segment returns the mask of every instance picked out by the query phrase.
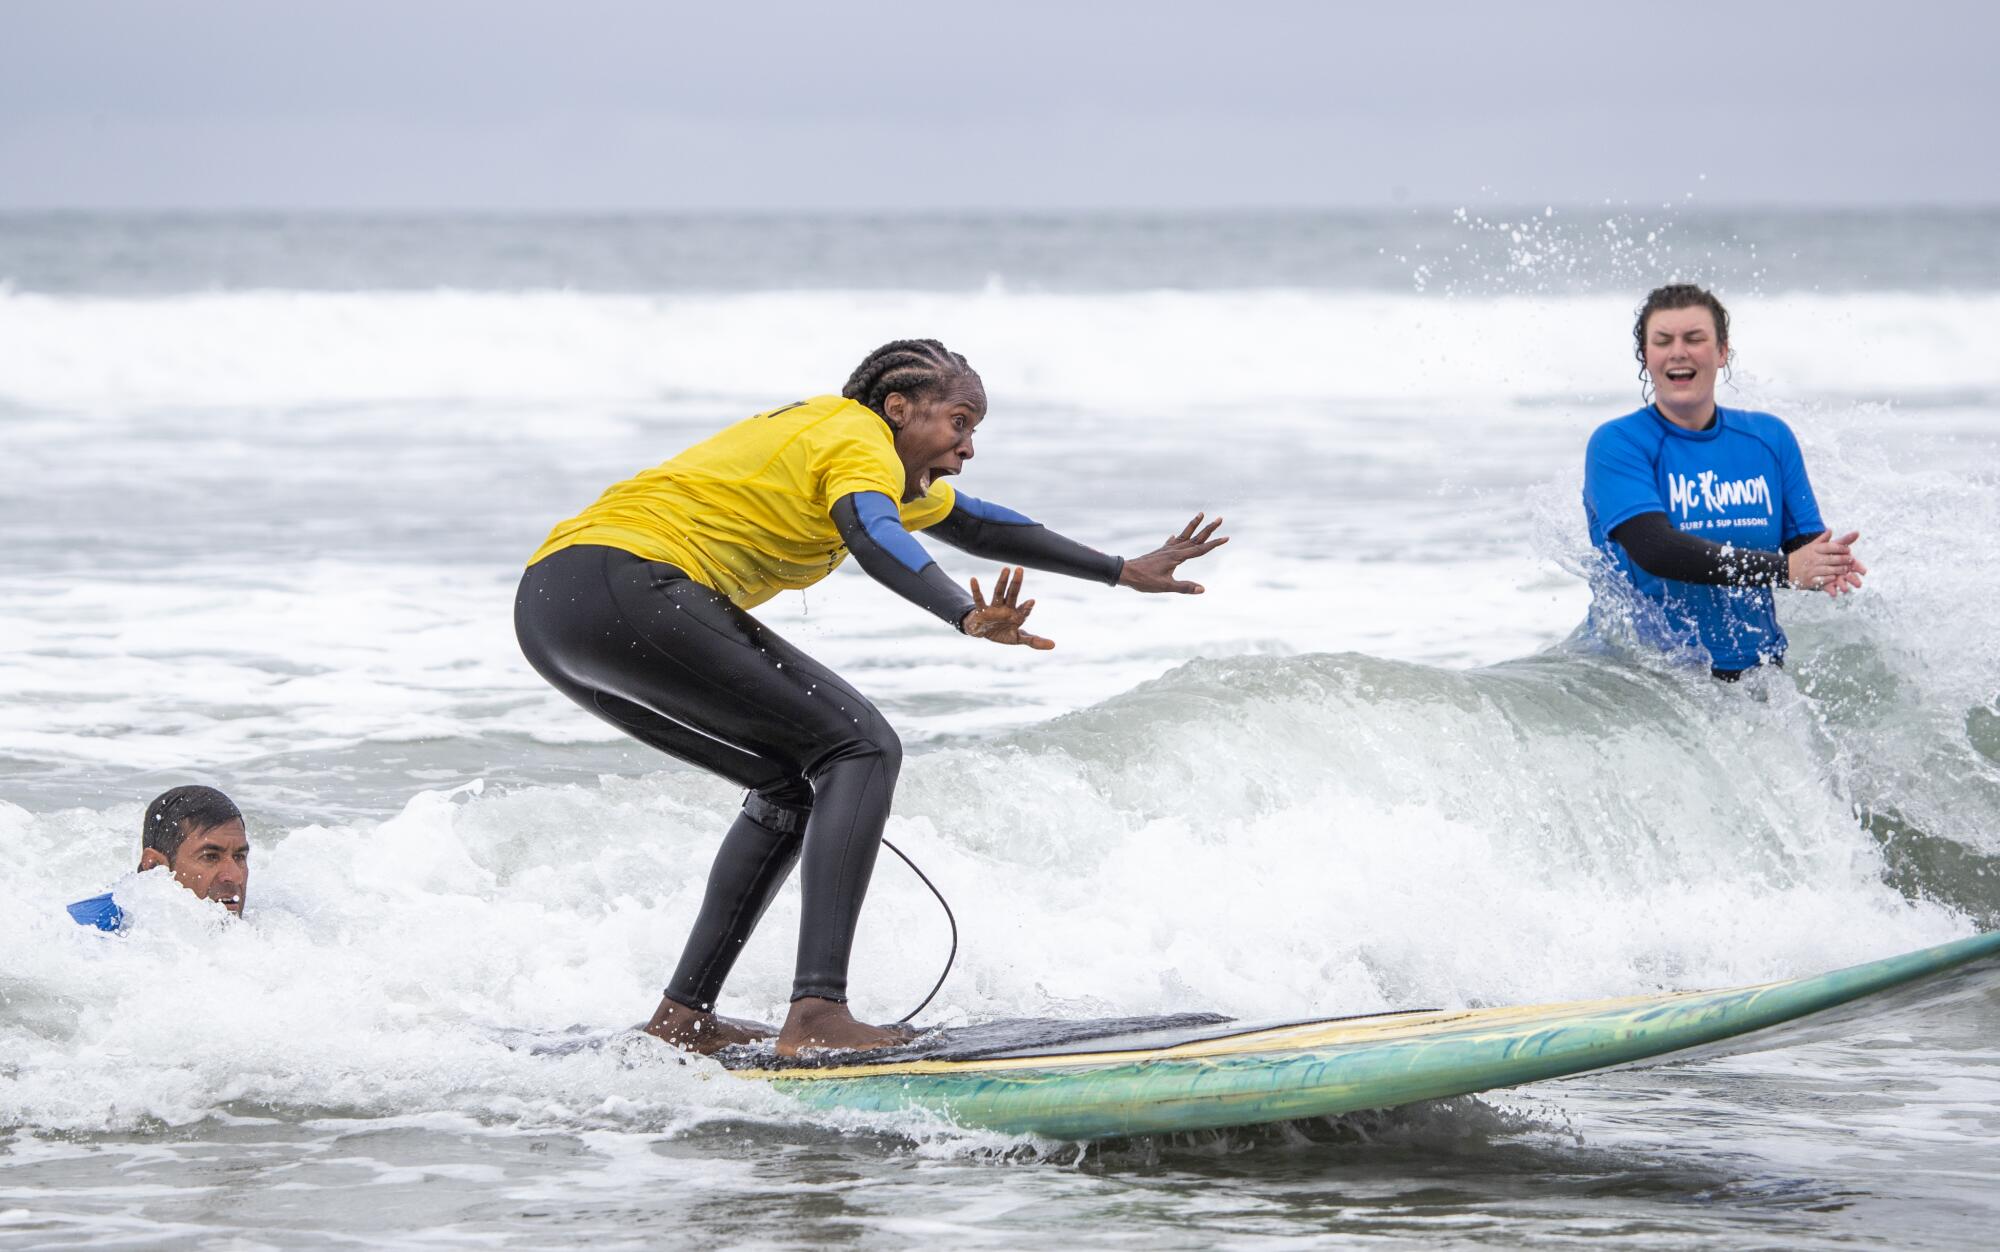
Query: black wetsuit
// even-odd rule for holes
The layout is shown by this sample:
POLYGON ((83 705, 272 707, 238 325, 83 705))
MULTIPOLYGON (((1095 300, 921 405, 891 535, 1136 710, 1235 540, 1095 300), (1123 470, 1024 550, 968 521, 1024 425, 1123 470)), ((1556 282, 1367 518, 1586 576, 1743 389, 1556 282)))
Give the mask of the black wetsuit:
MULTIPOLYGON (((710 1011, 739 953, 794 864, 802 861, 803 906, 793 996, 845 1001, 849 953, 903 756, 898 736, 869 699, 744 610, 675 567, 613 548, 586 544, 557 550, 529 567, 520 584, 515 617, 520 646, 535 669, 573 701, 651 747, 720 775, 750 790, 714 862, 696 924, 664 994, 689 1008, 710 1011)), ((976 556, 1116 584, 1124 563, 1055 534, 1022 516, 959 494, 951 513, 929 531, 976 556)), ((864 571, 957 627, 973 603, 903 531, 879 525, 888 497, 859 491, 834 503, 833 520, 864 571)))

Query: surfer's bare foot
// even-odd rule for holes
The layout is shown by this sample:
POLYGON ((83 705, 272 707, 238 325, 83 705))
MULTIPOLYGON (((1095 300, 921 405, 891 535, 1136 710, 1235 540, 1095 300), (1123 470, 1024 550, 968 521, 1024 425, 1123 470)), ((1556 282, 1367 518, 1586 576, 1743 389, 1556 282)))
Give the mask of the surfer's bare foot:
POLYGON ((857 1021, 844 1003, 816 997, 805 997, 793 1002, 776 1044, 779 1056, 795 1056, 808 1049, 862 1050, 886 1047, 906 1042, 917 1034, 912 1028, 898 1026, 877 1026, 857 1021))
POLYGON ((762 1023, 719 1017, 713 1013, 697 1011, 664 996, 652 1018, 642 1030, 674 1046, 705 1055, 711 1054, 727 1046, 752 1043, 772 1036, 774 1028, 762 1023))

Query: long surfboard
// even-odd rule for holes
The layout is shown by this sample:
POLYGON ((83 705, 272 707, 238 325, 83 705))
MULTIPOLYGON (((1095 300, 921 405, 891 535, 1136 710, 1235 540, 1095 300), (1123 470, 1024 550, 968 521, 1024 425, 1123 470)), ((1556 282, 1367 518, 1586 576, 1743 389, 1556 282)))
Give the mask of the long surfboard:
POLYGON ((718 1058, 740 1078, 763 1081, 815 1108, 875 1111, 926 1110, 966 1126, 1076 1140, 1240 1126, 1377 1109, 1557 1078, 1738 1041, 1746 1048, 1787 1041, 1764 1033, 1851 1005, 1863 1012, 1906 1000, 1884 994, 1945 978, 1977 990, 2000 985, 2000 931, 1820 975, 1728 990, 1661 993, 1593 1001, 1463 1010, 1420 1010, 1276 1024, 1247 1024, 1207 1015, 1081 1023, 1037 1020, 937 1031, 896 1049, 779 1061, 767 1046, 726 1049, 718 1058))

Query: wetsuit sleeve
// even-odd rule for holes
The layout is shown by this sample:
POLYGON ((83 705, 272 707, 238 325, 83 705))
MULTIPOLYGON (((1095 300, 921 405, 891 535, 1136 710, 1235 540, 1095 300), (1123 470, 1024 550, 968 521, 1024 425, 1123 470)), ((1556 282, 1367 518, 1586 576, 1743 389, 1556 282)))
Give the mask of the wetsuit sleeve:
POLYGON ((970 554, 1048 572, 1117 585, 1124 566, 1123 558, 1102 553, 1056 533, 1013 510, 973 498, 961 492, 956 494, 950 514, 929 528, 929 532, 970 554))
POLYGON ((1782 478, 1783 517, 1781 531, 1787 552, 1826 531, 1796 438, 1786 425, 1777 421, 1774 441, 1782 478))
POLYGON ((1788 567, 1785 553, 1811 539, 1807 535, 1781 552, 1722 546, 1675 529, 1665 513, 1655 511, 1632 516, 1612 529, 1609 538, 1621 545, 1636 565, 1655 577, 1689 583, 1723 586, 1786 586, 1788 567))
POLYGON ((1600 534, 1608 535, 1625 521, 1647 512, 1666 513, 1667 503, 1662 497, 1652 455, 1616 423, 1598 428, 1587 444, 1583 492, 1586 506, 1601 528, 1600 534))
POLYGON ((870 576, 906 599, 959 629, 974 605, 969 593, 950 579, 925 549, 904 530, 896 504, 885 494, 871 491, 856 491, 837 499, 830 514, 847 548, 870 576))

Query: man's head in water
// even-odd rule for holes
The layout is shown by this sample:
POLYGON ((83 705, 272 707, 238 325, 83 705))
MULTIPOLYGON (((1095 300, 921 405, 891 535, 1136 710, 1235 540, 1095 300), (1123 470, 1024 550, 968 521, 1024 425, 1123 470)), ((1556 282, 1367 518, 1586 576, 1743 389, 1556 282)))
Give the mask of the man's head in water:
POLYGON ((1683 417, 1705 416, 1712 408, 1718 376, 1729 362, 1729 318, 1721 302, 1709 291, 1691 284, 1672 284, 1652 290, 1639 312, 1634 328, 1635 352, 1664 412, 1683 417))
POLYGON ((236 805, 223 793, 207 786, 187 785, 164 792, 149 805, 143 825, 140 872, 165 866, 178 882, 201 897, 221 903, 232 913, 240 916, 247 892, 249 844, 242 816, 236 805))
POLYGON ((894 430, 895 448, 907 474, 903 502, 922 498, 936 479, 961 472, 964 462, 974 456, 973 431, 986 415, 986 398, 981 380, 964 359, 934 339, 895 340, 875 350, 853 372, 841 394, 880 414, 894 430))

